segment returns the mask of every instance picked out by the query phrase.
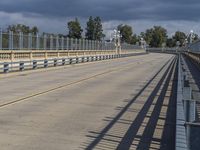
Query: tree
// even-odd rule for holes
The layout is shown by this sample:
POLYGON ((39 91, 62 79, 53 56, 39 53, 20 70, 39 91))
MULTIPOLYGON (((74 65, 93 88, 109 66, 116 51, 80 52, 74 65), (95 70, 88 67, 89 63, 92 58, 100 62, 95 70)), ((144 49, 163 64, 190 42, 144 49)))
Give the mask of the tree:
POLYGON ((7 32, 12 31, 15 33, 23 32, 24 34, 33 33, 35 36, 39 31, 39 29, 35 26, 32 28, 31 28, 28 26, 22 24, 18 24, 16 25, 9 25, 7 28, 7 32))
POLYGON ((68 27, 69 31, 68 36, 70 38, 76 38, 78 39, 82 38, 82 34, 83 30, 82 31, 81 26, 77 18, 73 21, 68 22, 68 27))
POLYGON ((153 28, 149 29, 148 28, 144 34, 143 32, 140 34, 142 38, 146 41, 147 44, 150 44, 152 40, 153 36, 153 28))
POLYGON ((176 45, 176 43, 174 39, 172 38, 168 38, 166 42, 166 46, 172 48, 170 47, 175 47, 176 45))
POLYGON ((86 35, 86 39, 91 40, 95 39, 94 38, 94 32, 95 24, 92 16, 90 16, 88 22, 87 23, 86 32, 85 37, 86 35))
POLYGON ((132 37, 130 44, 136 45, 135 44, 140 41, 140 39, 135 33, 132 37))
POLYGON ((152 47, 161 47, 163 43, 166 43, 167 39, 167 30, 160 26, 154 26, 153 28, 149 29, 147 29, 145 33, 145 37, 144 38, 147 43, 148 44, 152 47))
POLYGON ((182 47, 184 43, 187 36, 186 35, 184 32, 176 31, 174 36, 173 37, 174 42, 176 43, 178 40, 180 43, 180 47, 182 47))
POLYGON ((93 19, 92 15, 91 17, 90 15, 88 22, 87 21, 86 33, 85 35, 88 40, 101 40, 105 35, 103 33, 103 29, 101 21, 101 18, 99 17, 97 17, 93 19))
POLYGON ((30 30, 31 32, 32 33, 35 35, 39 32, 38 28, 35 26, 30 30))
POLYGON ((122 42, 126 42, 126 43, 130 44, 132 40, 133 30, 132 32, 132 27, 128 25, 125 25, 122 24, 118 25, 117 29, 119 30, 122 36, 121 40, 122 42))
POLYGON ((196 34, 194 34, 194 41, 195 41, 199 40, 199 36, 196 34))
POLYGON ((100 17, 96 17, 94 20, 94 26, 95 24, 94 29, 94 40, 101 40, 102 38, 103 37, 104 37, 103 31, 103 27, 101 22, 101 18, 100 17))

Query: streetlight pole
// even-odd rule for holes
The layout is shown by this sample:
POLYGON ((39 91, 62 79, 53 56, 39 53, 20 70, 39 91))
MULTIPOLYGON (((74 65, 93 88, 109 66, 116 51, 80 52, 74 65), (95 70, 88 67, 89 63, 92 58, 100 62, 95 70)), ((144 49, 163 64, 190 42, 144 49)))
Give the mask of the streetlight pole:
POLYGON ((146 42, 142 37, 140 40, 142 49, 144 49, 146 52, 146 42))
POLYGON ((121 35, 119 30, 114 29, 114 35, 113 36, 115 44, 116 50, 116 54, 121 54, 121 35))

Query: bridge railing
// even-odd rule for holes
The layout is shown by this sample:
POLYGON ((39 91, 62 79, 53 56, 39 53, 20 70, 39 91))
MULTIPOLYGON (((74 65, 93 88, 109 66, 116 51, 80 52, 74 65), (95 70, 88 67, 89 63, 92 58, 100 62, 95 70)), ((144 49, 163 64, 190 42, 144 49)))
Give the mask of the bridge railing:
MULTIPOLYGON (((193 90, 190 84, 189 69, 184 58, 182 54, 178 54, 180 55, 179 60, 179 70, 178 79, 177 100, 177 111, 176 116, 177 114, 176 121, 176 150, 194 150, 198 149, 199 142, 200 124, 198 120, 198 113, 196 109, 198 107, 197 104, 199 101, 198 99, 194 99, 192 95, 192 90, 193 90)), ((191 57, 186 54, 184 55, 188 57, 191 57)), ((191 59, 193 59, 192 56, 191 59)))
MULTIPOLYGON (((25 33, 27 34, 20 32, 14 33, 13 31, 5 32, 4 33, 1 29, 0 32, 0 50, 115 50, 116 48, 114 42, 99 41, 89 40, 82 38, 83 39, 78 39, 68 38, 67 36, 63 36, 51 34, 46 34, 38 35, 40 34, 25 33)), ((138 49, 142 49, 138 46, 132 45, 124 43, 122 45, 122 50, 138 49)))
POLYGON ((170 48, 164 47, 166 48, 147 48, 148 53, 149 52, 153 52, 164 53, 177 53, 175 52, 179 51, 179 49, 175 47, 176 48, 170 48))
POLYGON ((187 46, 187 50, 194 53, 200 53, 200 40, 195 41, 194 43, 190 44, 187 46))

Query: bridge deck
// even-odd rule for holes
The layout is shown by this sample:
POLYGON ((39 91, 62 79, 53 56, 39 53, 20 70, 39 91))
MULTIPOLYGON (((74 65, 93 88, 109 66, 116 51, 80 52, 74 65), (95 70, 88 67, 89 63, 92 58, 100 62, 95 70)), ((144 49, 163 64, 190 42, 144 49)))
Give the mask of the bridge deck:
POLYGON ((176 66, 176 60, 173 55, 165 54, 151 54, 85 64, 81 64, 45 70, 27 71, 28 72, 9 74, 9 76, 1 75, 0 82, 0 93, 1 97, 0 104, 0 144, 1 150, 20 150, 35 149, 40 150, 93 149, 163 149, 170 150, 174 149, 175 133, 175 124, 176 84, 175 80, 176 66))

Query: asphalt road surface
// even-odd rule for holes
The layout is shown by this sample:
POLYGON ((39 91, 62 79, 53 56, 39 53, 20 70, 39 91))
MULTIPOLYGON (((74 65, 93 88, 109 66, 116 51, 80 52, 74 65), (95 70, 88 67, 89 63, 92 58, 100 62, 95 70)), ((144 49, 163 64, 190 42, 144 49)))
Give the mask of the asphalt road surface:
POLYGON ((88 149, 106 149, 110 150, 115 149, 139 149, 143 150, 148 149, 168 149, 172 150, 174 148, 175 128, 175 115, 176 85, 175 81, 176 75, 176 56, 168 54, 148 54, 124 58, 68 66, 9 74, 0 76, 0 150, 65 150, 88 149))

